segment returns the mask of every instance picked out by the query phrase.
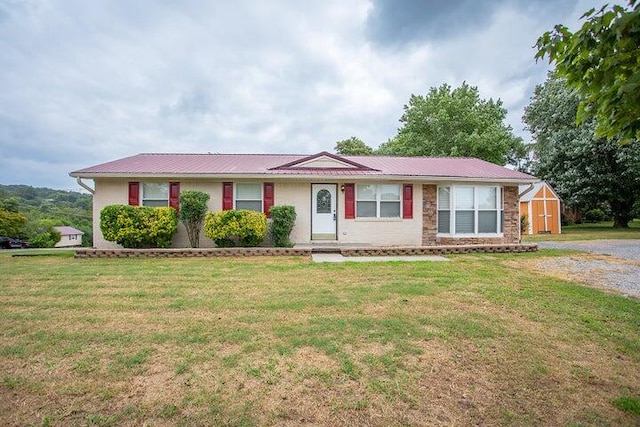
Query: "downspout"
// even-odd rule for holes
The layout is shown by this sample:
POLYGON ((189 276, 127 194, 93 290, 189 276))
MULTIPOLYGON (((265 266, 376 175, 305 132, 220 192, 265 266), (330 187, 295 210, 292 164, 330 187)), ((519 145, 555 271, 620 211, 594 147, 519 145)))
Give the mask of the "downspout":
POLYGON ((78 185, 85 189, 90 193, 93 195, 95 192, 95 190, 83 182, 81 177, 77 177, 77 181, 78 185))

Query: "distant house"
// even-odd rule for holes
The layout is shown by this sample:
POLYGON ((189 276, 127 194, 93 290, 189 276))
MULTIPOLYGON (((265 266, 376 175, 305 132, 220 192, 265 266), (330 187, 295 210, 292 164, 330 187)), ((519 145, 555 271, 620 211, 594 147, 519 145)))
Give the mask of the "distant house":
POLYGON ((561 199, 549 184, 545 182, 539 182, 528 186, 520 186, 520 214, 526 218, 528 234, 561 234, 561 199))
POLYGON ((54 227, 61 235, 60 242, 56 243, 55 247, 67 247, 82 246, 82 237, 85 233, 81 231, 69 226, 60 226, 58 227, 54 227))
MULTIPOLYGON (((70 173, 83 187, 93 191, 93 225, 94 245, 98 248, 117 248, 117 244, 104 240, 100 228, 100 212, 106 205, 119 204, 179 207, 179 192, 186 190, 198 190, 210 194, 209 211, 248 209, 268 213, 271 206, 287 204, 295 207, 298 216, 290 238, 296 245, 328 242, 382 246, 407 246, 497 244, 520 243, 518 185, 538 182, 535 177, 475 158, 396 157, 390 156, 343 156, 322 152, 314 155, 253 154, 141 154, 82 169, 70 173), (93 179, 95 188, 90 188, 82 179, 93 179)), ((188 247, 188 241, 184 227, 180 225, 173 242, 173 247, 188 247)), ((215 245, 210 239, 201 241, 203 247, 215 245)))

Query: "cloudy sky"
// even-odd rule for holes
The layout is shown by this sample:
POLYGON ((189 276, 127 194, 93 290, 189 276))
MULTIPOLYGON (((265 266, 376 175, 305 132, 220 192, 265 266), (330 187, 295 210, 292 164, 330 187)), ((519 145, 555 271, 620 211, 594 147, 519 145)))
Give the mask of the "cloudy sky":
POLYGON ((0 0, 0 183, 79 189, 68 172, 141 152, 307 153, 333 150, 336 141, 356 136, 375 147, 396 135, 403 106, 412 94, 426 94, 430 87, 447 83, 455 87, 465 81, 478 87, 483 97, 501 98, 509 112, 508 121, 515 133, 529 140, 520 118, 536 84, 544 81, 547 63, 535 63, 533 46, 538 36, 558 22, 575 28, 583 12, 604 2, 593 0, 355 0, 281 1, 233 0, 0 0))

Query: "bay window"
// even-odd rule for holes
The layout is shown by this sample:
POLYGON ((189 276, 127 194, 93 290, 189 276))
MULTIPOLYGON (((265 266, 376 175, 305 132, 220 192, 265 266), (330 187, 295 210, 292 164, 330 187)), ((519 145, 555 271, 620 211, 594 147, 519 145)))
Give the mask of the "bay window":
POLYGON ((452 186, 438 188, 437 214, 437 225, 438 233, 467 235, 474 234, 498 234, 502 232, 502 188, 494 186, 452 186))

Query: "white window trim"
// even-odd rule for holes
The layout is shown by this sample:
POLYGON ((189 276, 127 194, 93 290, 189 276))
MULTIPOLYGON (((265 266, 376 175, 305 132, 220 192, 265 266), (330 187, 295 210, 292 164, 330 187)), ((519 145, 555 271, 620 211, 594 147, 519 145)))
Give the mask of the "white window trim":
POLYGON ((237 201, 246 202, 257 202, 259 199, 238 199, 238 194, 237 185, 258 185, 260 189, 260 212, 264 211, 263 210, 264 202, 264 183, 260 182, 234 182, 234 187, 233 200, 234 210, 237 209, 237 201))
POLYGON ((359 221, 395 221, 402 220, 402 187, 400 184, 388 183, 367 183, 363 184, 356 184, 355 193, 355 219, 359 221), (372 202, 375 200, 359 200, 357 188, 360 185, 366 186, 373 185, 376 187, 376 216, 366 217, 360 217, 358 214, 358 202, 372 202), (383 185, 398 186, 399 196, 398 201, 389 200, 381 201, 381 188, 383 185), (381 202, 392 203, 398 203, 399 207, 399 215, 392 217, 384 217, 380 216, 381 208, 381 202))
POLYGON ((166 201, 166 206, 169 207, 170 191, 170 184, 167 182, 163 182, 148 181, 144 182, 140 182, 139 189, 139 202, 140 206, 146 206, 144 201, 166 201), (144 198, 144 184, 165 184, 167 187, 166 198, 144 198))
POLYGON ((440 206, 440 188, 449 188, 449 211, 450 215, 449 222, 449 233, 444 233, 437 231, 437 237, 473 238, 484 237, 504 237, 504 232, 503 228, 504 204, 503 187, 492 185, 443 185, 436 188, 436 230, 438 230, 440 206), (474 233, 455 233, 455 188, 474 188, 474 233), (496 229, 501 231, 495 233, 481 233, 477 232, 478 228, 478 214, 480 211, 489 212, 497 211, 496 229), (496 203, 497 209, 479 209, 478 205, 477 188, 496 188, 496 203))

